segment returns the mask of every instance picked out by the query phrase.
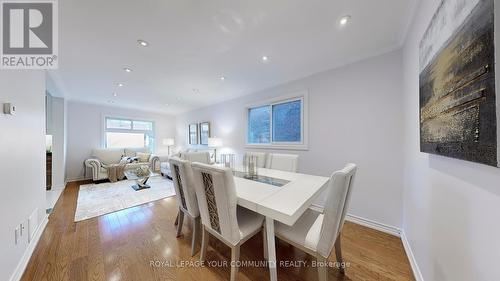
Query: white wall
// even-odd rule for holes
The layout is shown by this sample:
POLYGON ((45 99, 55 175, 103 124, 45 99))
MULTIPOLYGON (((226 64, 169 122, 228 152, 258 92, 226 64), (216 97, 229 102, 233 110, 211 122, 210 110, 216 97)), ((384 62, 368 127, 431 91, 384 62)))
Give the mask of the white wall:
MULTIPOLYGON (((420 39, 425 31, 440 1, 422 0, 414 18, 414 22, 408 34, 404 49, 405 143, 405 177, 403 227, 425 281, 447 281, 474 280, 481 281, 500 280, 500 268, 498 264, 500 258, 500 169, 464 161, 427 154, 419 152, 419 65, 418 48, 420 39)), ((496 18, 496 31, 498 37, 499 23, 497 13, 496 18)), ((497 61, 500 56, 498 51, 499 41, 496 37, 497 61)), ((495 0, 497 10, 499 3, 495 0)), ((497 97, 500 93, 497 87, 497 97)), ((497 86, 500 82, 497 78, 497 86)))
POLYGON ((115 117, 127 117, 155 121, 156 154, 167 155, 167 148, 161 145, 163 138, 172 138, 175 134, 175 118, 169 115, 165 115, 136 110, 126 109, 115 107, 89 104, 69 101, 67 105, 67 155, 66 176, 68 180, 82 179, 84 175, 83 161, 89 157, 93 148, 103 147, 103 131, 104 119, 106 116, 115 117))
POLYGON ((50 100, 51 106, 46 108, 52 112, 46 116, 51 120, 47 120, 47 124, 50 124, 46 133, 52 135, 52 189, 64 189, 65 185, 65 163, 66 159, 65 150, 65 140, 66 136, 65 119, 65 99, 57 97, 52 97, 50 100))
POLYGON ((27 220, 31 213, 38 208, 38 226, 45 216, 45 81, 44 71, 11 71, 1 70, 0 75, 0 84, 2 88, 0 92, 0 104, 10 102, 16 105, 17 113, 13 116, 5 115, 0 110, 0 154, 2 158, 0 165, 0 184, 1 188, 0 205, 0 280, 9 280, 20 260, 28 245, 26 231, 19 245, 14 244, 14 229, 21 223, 27 224, 27 220))
POLYGON ((223 138, 225 151, 241 154, 244 149, 245 137, 245 104, 294 92, 307 90, 309 94, 309 151, 280 151, 280 152, 300 154, 299 167, 300 172, 329 176, 333 171, 342 168, 348 161, 360 165, 352 201, 349 213, 397 227, 401 226, 403 170, 402 165, 402 95, 401 52, 393 52, 388 54, 318 74, 279 86, 254 94, 177 116, 177 139, 180 146, 187 147, 187 125, 192 122, 211 121, 212 135, 223 138))

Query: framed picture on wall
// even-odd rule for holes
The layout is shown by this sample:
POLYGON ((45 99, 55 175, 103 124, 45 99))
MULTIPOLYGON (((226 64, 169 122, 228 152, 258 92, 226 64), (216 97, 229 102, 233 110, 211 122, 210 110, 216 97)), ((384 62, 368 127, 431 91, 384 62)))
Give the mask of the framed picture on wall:
POLYGON ((189 144, 194 145, 198 144, 198 124, 196 123, 192 123, 194 124, 190 124, 188 128, 189 138, 189 144))
POLYGON ((203 122, 199 124, 200 132, 200 144, 203 145, 208 145, 208 139, 210 136, 210 123, 208 122, 203 122))

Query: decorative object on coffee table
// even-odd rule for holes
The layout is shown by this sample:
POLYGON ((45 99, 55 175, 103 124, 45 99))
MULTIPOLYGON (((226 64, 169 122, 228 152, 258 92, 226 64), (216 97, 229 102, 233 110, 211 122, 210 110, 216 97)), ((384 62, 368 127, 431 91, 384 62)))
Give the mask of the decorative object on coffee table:
POLYGON ((137 191, 149 188, 152 187, 147 184, 147 182, 150 177, 157 176, 160 174, 152 173, 148 166, 144 165, 143 165, 134 170, 128 170, 124 172, 125 176, 130 180, 136 180, 136 184, 132 185, 132 188, 137 191))

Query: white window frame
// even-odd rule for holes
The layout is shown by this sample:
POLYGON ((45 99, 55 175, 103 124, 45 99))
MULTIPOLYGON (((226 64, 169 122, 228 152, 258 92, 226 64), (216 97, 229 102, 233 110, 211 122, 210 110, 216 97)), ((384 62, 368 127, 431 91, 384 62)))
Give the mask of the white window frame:
POLYGON ((130 117, 118 116, 103 116, 102 121, 102 128, 101 145, 103 148, 107 148, 107 144, 106 135, 107 132, 124 133, 147 133, 152 132, 153 137, 154 139, 154 143, 153 147, 149 147, 150 152, 153 153, 155 152, 157 144, 156 130, 155 121, 146 119, 130 117), (107 129, 107 119, 111 119, 124 120, 131 121, 132 129, 107 129), (152 123, 152 130, 133 130, 133 122, 135 121, 148 122, 152 123))
POLYGON ((257 102, 245 105, 244 109, 245 111, 245 136, 245 148, 270 149, 300 150, 308 150, 309 126, 308 95, 308 91, 301 91, 257 102), (273 142, 272 106, 278 104, 294 101, 301 100, 302 104, 301 113, 301 142, 273 142), (271 106, 270 117, 270 143, 248 143, 248 124, 249 110, 260 106, 271 106))

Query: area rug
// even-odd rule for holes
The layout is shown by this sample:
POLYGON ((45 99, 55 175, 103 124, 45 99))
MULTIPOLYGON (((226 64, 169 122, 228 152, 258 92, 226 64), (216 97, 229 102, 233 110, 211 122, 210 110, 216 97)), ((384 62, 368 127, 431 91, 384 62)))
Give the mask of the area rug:
POLYGON ((113 183, 90 184, 80 186, 77 202, 77 206, 75 214, 75 222, 84 220, 124 209, 154 201, 175 195, 175 190, 172 181, 162 177, 151 177, 147 182, 152 188, 136 191, 131 187, 136 182, 133 180, 126 180, 113 183))

